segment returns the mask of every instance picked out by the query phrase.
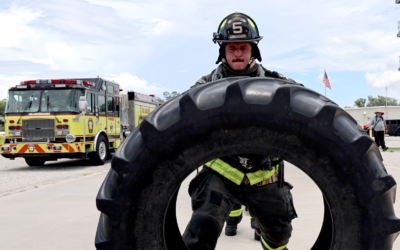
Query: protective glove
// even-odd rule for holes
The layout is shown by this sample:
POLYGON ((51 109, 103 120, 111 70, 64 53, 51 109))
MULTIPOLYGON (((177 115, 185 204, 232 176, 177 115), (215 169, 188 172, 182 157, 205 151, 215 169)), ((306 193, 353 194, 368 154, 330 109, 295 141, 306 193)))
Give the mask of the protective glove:
POLYGON ((267 156, 263 156, 260 161, 259 165, 259 169, 262 170, 268 170, 268 171, 272 170, 272 167, 270 158, 267 156))
POLYGON ((272 166, 276 166, 276 165, 281 163, 283 160, 278 158, 279 157, 274 157, 276 156, 272 157, 271 158, 271 162, 272 166))

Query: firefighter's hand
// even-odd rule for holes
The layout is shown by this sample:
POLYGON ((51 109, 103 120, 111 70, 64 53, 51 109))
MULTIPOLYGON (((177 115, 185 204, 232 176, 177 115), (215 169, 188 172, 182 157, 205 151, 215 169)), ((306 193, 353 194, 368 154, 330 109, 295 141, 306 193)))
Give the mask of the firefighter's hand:
POLYGON ((278 158, 279 157, 271 157, 271 160, 272 166, 276 166, 276 165, 281 163, 283 160, 278 158))
POLYGON ((272 170, 272 167, 270 158, 267 156, 263 156, 263 157, 260 162, 259 166, 260 170, 272 170))

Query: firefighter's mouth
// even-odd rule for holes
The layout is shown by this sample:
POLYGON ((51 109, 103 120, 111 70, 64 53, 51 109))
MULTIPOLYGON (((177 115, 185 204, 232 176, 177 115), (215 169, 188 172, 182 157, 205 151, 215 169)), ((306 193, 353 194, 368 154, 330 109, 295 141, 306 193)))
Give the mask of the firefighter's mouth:
POLYGON ((244 59, 238 58, 233 60, 231 61, 233 62, 244 62, 244 59))

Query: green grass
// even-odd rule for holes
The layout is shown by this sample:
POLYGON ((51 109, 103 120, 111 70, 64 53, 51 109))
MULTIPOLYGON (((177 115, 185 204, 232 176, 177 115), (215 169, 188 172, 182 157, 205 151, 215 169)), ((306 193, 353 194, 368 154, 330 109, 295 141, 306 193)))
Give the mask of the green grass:
POLYGON ((386 152, 400 152, 400 149, 393 149, 389 148, 386 152))

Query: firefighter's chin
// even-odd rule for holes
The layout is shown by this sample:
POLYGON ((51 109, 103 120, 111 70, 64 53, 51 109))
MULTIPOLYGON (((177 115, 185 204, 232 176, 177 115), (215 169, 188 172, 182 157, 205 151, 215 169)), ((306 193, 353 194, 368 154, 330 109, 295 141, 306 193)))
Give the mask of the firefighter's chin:
POLYGON ((240 71, 245 70, 245 69, 247 65, 243 59, 241 60, 235 59, 237 60, 232 60, 229 64, 233 70, 238 71, 240 71))

